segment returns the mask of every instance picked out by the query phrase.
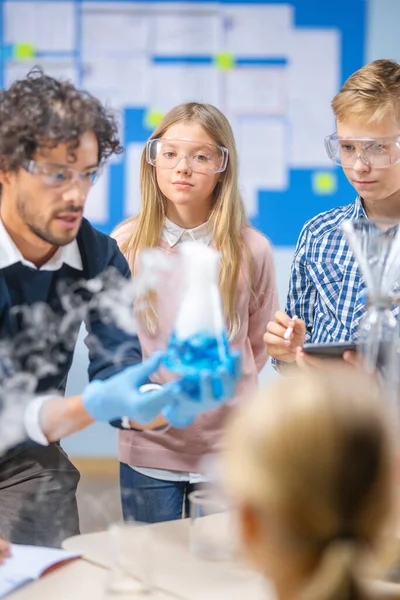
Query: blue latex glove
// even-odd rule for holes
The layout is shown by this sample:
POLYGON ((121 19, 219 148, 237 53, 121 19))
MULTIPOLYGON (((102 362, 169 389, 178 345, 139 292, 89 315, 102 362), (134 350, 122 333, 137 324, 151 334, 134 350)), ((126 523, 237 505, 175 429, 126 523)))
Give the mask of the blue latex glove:
POLYGON ((108 422, 120 418, 125 417, 142 424, 148 423, 161 413, 162 409, 171 401, 171 392, 168 386, 145 393, 140 393, 139 388, 148 381, 148 377, 157 370, 164 356, 160 351, 142 363, 128 368, 104 381, 95 380, 88 384, 84 390, 82 396, 85 409, 95 420, 108 422))
POLYGON ((171 425, 177 428, 187 427, 202 413, 219 408, 223 404, 234 396, 237 384, 241 377, 242 371, 241 356, 239 352, 233 352, 222 365, 214 371, 203 370, 196 376, 187 376, 163 387, 168 388, 172 401, 163 409, 162 414, 171 425))

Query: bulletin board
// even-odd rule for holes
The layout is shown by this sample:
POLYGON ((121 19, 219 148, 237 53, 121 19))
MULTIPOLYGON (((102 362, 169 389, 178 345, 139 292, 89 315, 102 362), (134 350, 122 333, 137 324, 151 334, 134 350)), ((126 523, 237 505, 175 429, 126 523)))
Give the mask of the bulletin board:
POLYGON ((117 111, 125 153, 112 159, 103 175, 90 192, 85 213, 97 228, 108 233, 118 222, 137 212, 140 204, 139 185, 139 163, 144 144, 164 114, 177 103, 194 100, 213 103, 227 115, 234 129, 240 160, 240 184, 249 217, 277 246, 293 246, 304 220, 323 210, 353 201, 354 196, 342 173, 325 155, 323 140, 335 128, 330 102, 346 78, 363 65, 366 10, 365 0, 280 0, 215 2, 206 0, 189 2, 110 0, 0 0, 0 83, 3 88, 24 75, 35 65, 41 65, 47 74, 72 80, 77 86, 88 90, 117 111))

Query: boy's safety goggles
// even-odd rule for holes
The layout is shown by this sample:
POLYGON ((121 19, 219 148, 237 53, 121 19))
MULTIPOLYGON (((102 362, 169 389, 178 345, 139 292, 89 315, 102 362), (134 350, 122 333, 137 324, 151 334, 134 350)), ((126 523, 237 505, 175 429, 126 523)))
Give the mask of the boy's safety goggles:
POLYGON ((389 167, 400 162, 400 136, 396 136, 384 138, 360 138, 340 137, 335 133, 325 138, 325 148, 330 159, 335 163, 343 167, 353 167, 358 159, 362 160, 368 166, 379 169, 389 167))

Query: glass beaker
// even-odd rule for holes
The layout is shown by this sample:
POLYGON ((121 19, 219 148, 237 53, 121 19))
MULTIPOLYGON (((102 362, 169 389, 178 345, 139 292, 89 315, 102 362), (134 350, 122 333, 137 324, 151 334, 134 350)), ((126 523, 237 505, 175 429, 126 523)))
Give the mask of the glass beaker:
POLYGON ((398 323, 395 315, 398 311, 400 271, 400 223, 392 220, 373 220, 362 217, 353 221, 344 221, 343 230, 353 251, 366 285, 366 311, 360 322, 357 342, 363 368, 370 374, 377 374, 384 394, 387 400, 397 428, 400 428, 398 403, 399 399, 399 336, 398 323))
POLYGON ((189 546, 190 550, 194 555, 207 560, 227 560, 233 557, 234 551, 233 524, 234 522, 226 499, 215 490, 211 488, 193 491, 189 494, 190 508, 190 523, 189 546))
POLYGON ((150 594, 153 590, 153 533, 147 524, 132 521, 127 523, 114 523, 109 526, 108 534, 112 555, 112 562, 106 584, 106 598, 124 595, 128 596, 150 594))

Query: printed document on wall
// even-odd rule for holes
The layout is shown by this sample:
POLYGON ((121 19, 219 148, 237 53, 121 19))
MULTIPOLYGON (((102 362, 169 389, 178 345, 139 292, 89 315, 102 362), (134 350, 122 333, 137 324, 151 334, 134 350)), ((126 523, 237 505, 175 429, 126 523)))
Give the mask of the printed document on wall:
POLYGON ((289 117, 292 129, 290 155, 290 166, 296 168, 313 168, 331 165, 324 148, 324 137, 332 133, 335 127, 334 118, 330 104, 340 86, 340 33, 336 30, 317 31, 310 29, 305 29, 300 31, 293 31, 294 51, 288 73, 289 79, 290 101, 289 117))
POLYGON ((286 190, 288 186, 287 126, 285 119, 275 118, 247 117, 238 119, 238 124, 235 128, 239 156, 240 174, 240 181, 243 188, 246 192, 247 200, 246 207, 250 216, 257 214, 258 206, 253 205, 257 197, 251 190, 286 190))
POLYGON ((226 72, 226 104, 225 109, 228 114, 235 115, 245 114, 266 115, 284 115, 288 107, 287 72, 287 67, 279 67, 267 66, 265 67, 255 66, 253 67, 237 67, 236 69, 226 72))
POLYGON ((242 5, 231 4, 233 5, 223 5, 225 25, 225 47, 227 51, 235 56, 246 57, 287 57, 290 53, 291 34, 293 26, 293 7, 289 4, 280 4, 262 5, 258 4, 242 5))
POLYGON ((75 24, 75 7, 73 2, 49 1, 13 2, 8 1, 4 2, 4 43, 9 44, 23 43, 32 45, 35 51, 45 52, 52 51, 72 52, 75 48, 76 31, 75 24), (61 24, 57 28, 56 24, 61 24))
POLYGON ((142 107, 147 105, 148 101, 148 74, 150 67, 149 60, 145 57, 137 56, 137 57, 121 59, 117 58, 91 57, 84 60, 82 83, 83 88, 89 91, 103 102, 111 106, 115 109, 121 109, 127 106, 132 107, 137 106, 142 107), (121 62, 124 66, 125 76, 121 77, 121 62))
POLYGON ((176 105, 185 102, 195 101, 210 103, 219 107, 220 101, 219 71, 213 67, 206 65, 159 65, 157 64, 152 66, 148 74, 149 80, 149 88, 148 93, 150 108, 167 111, 176 105))
POLYGON ((172 56, 176 55, 191 56, 207 56, 218 53, 221 28, 221 19, 216 9, 201 10, 201 4, 196 3, 196 7, 185 13, 184 7, 172 14, 163 10, 162 4, 152 20, 152 35, 153 51, 155 55, 163 55, 172 56))
MULTIPOLYGON (((84 58, 98 56, 113 58, 123 56, 128 56, 149 51, 148 45, 150 21, 147 12, 143 9, 134 8, 125 3, 125 10, 116 6, 112 11, 98 7, 94 10, 84 4, 82 20, 82 53, 84 58)), ((122 64, 118 70, 121 77, 122 64)))

